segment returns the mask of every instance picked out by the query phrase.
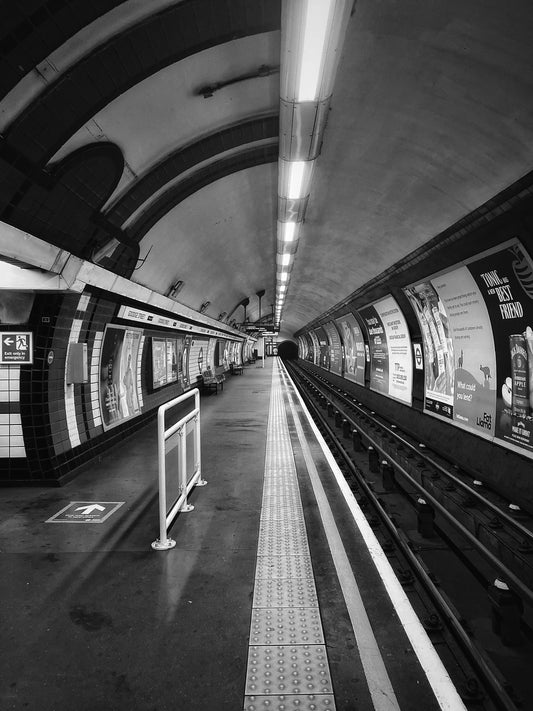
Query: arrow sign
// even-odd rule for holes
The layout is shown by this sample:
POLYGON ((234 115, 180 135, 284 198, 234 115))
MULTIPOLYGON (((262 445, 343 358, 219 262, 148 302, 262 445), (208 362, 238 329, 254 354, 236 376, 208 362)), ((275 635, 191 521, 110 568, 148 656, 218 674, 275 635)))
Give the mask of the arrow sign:
POLYGON ((81 511, 85 514, 83 515, 88 515, 94 511, 98 510, 99 511, 104 511, 105 507, 101 506, 98 504, 93 504, 88 506, 80 507, 76 508, 75 511, 81 511))
POLYGON ((16 332, 0 332, 0 364, 12 364, 27 365, 33 363, 33 340, 31 332, 16 332))
POLYGON ((102 501, 98 502, 84 501, 72 501, 54 516, 46 520, 46 523, 72 523, 95 524, 102 523, 112 515, 121 506, 126 502, 114 502, 102 501))

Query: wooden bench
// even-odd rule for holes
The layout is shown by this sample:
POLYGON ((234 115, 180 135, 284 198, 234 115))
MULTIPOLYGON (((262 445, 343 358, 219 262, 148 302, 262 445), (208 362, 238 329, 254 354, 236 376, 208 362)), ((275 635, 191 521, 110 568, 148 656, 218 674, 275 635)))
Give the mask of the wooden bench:
POLYGON ((243 365, 242 365, 235 363, 231 363, 230 366, 230 372, 234 375, 242 375, 244 370, 243 365))
POLYGON ((222 368, 222 373, 217 373, 217 368, 214 375, 210 369, 203 371, 202 375, 197 377, 198 386, 201 392, 210 391, 214 391, 217 395, 219 387, 222 391, 225 378, 222 368))

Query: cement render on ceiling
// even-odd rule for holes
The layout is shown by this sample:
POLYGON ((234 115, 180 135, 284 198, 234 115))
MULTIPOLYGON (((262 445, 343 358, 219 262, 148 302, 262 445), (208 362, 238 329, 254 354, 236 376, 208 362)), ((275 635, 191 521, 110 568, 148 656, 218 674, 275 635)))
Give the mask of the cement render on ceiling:
MULTIPOLYGON (((347 32, 323 144, 283 314, 282 337, 290 336, 339 301, 531 170, 533 159, 533 46, 530 35, 533 7, 528 0, 503 3, 498 0, 358 0, 347 32)), ((267 164, 229 174, 187 198, 153 226, 141 243, 141 257, 153 246, 149 258, 132 279, 164 293, 178 277, 187 283, 178 298, 193 308, 210 299, 209 315, 231 310, 240 299, 250 297, 249 318, 258 316, 256 290, 264 288, 263 314, 272 301, 275 275, 276 164, 267 164)), ((95 141, 114 141, 124 152, 126 169, 108 206, 132 183, 171 151, 246 118, 277 111, 279 103, 279 76, 253 79, 224 88, 208 100, 192 94, 203 84, 227 80, 265 64, 279 64, 279 32, 268 32, 220 44, 157 72, 109 103, 71 136, 53 159, 57 160, 80 146, 95 141)), ((0 105, 0 119, 8 120, 60 72, 69 71, 70 64, 146 13, 146 6, 138 1, 123 3, 55 51, 36 71, 30 72, 0 105)), ((153 12, 171 3, 155 2, 153 12)))
MULTIPOLYGON (((275 241, 276 203, 272 198, 272 185, 277 181, 277 164, 267 164, 234 173, 201 189, 174 208, 150 230, 141 242, 141 255, 145 254, 152 248, 146 263, 134 273, 135 281, 149 287, 165 291, 178 278, 186 283, 177 300, 197 310, 206 299, 212 302, 206 314, 216 318, 223 311, 230 313, 238 302, 248 297, 247 317, 253 321, 259 317, 257 291, 266 289, 262 302, 262 314, 266 313, 273 301, 272 266, 275 261, 275 241)), ((243 312, 242 307, 234 314, 238 321, 242 321, 243 312)))
POLYGON ((263 64, 271 66, 279 64, 279 32, 243 38, 205 50, 165 68, 136 85, 109 104, 74 134, 54 157, 54 162, 63 158, 72 151, 95 140, 108 140, 118 144, 124 155, 127 168, 114 194, 109 201, 110 205, 138 177, 142 176, 155 164, 175 149, 186 145, 209 133, 247 118, 276 111, 279 100, 279 78, 277 74, 247 81, 223 88, 207 99, 194 93, 202 86, 224 81, 256 69, 263 64))
POLYGON ((292 333, 528 172, 533 164, 533 45, 530 34, 533 9, 529 2, 376 2, 359 0, 349 27, 334 92, 333 101, 284 315, 284 331, 292 333))

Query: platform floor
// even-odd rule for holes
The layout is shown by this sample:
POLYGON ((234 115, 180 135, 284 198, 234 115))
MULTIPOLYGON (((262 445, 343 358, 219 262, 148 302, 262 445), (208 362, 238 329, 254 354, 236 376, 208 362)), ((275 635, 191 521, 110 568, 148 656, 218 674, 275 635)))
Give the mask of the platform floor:
POLYGON ((213 711, 317 709, 342 711, 464 709, 463 705, 432 652, 431 644, 412 620, 405 600, 382 571, 387 559, 370 540, 331 464, 279 360, 272 358, 245 368, 243 377, 229 377, 222 393, 202 397, 202 465, 207 485, 191 492, 194 511, 179 515, 170 533, 178 545, 169 551, 153 551, 151 544, 158 536, 157 455, 155 422, 111 451, 61 489, 6 489, 0 491, 0 708, 32 711, 95 710, 162 711, 213 711), (110 515, 100 524, 48 521, 72 502, 70 510, 99 505, 110 515), (390 601, 400 595, 397 610, 390 601))

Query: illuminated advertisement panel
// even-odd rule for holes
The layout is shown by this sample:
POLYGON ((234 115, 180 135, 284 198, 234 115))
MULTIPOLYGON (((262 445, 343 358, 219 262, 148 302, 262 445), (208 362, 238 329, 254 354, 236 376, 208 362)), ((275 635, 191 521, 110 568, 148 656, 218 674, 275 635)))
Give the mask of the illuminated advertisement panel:
POLYGON ((317 335, 315 331, 311 331, 307 334, 311 339, 313 347, 312 352, 313 350, 313 357, 312 361, 315 365, 319 365, 320 361, 320 348, 319 341, 317 335))
POLYGON ((467 428, 523 453, 533 453, 533 263, 523 247, 516 239, 447 272, 405 289, 421 325, 426 362, 425 373, 425 409, 431 413, 450 418, 456 425, 467 428))
POLYGON ((489 436, 494 433, 495 393, 495 382, 492 378, 496 368, 493 338, 489 315, 481 292, 467 267, 463 266, 405 289, 407 295, 417 316, 421 328, 425 358, 425 411, 453 420, 457 424, 489 436))
POLYGON ((100 408, 104 429, 108 429, 140 413, 136 374, 140 340, 143 331, 116 326, 107 326, 104 334, 100 356, 99 385, 100 408))
POLYGON ((366 325, 369 338, 370 362, 370 385, 371 389, 408 404, 412 403, 412 378, 413 370, 411 341, 406 321, 395 299, 391 296, 361 310, 360 314, 366 325))
POLYGON ((307 359, 308 352, 308 348, 307 341, 304 336, 299 336, 298 338, 299 350, 299 358, 303 359, 307 359))
POLYGON ((177 342, 175 339, 167 339, 166 344, 166 377, 168 383, 176 381, 178 378, 178 365, 177 342))
POLYGON ((159 387, 166 384, 167 380, 166 359, 166 340, 164 339, 152 338, 152 363, 153 387, 159 387))
POLYGON ((343 340, 345 362, 344 377, 363 386, 365 385, 365 372, 366 362, 364 336, 354 314, 347 314, 335 320, 343 340))
POLYGON ((310 362, 314 362, 314 348, 313 341, 309 333, 305 333, 307 334, 304 334, 304 341, 306 342, 307 346, 307 351, 306 360, 310 362))
POLYGON ((318 365, 325 369, 329 369, 329 341, 326 333, 323 327, 319 327, 311 332, 315 334, 318 345, 318 365))
POLYGON ((324 325, 324 329, 326 332, 330 345, 329 349, 330 371, 342 376, 342 346, 338 330, 333 322, 329 322, 324 325))
POLYGON ((495 371, 488 369, 485 359, 480 360, 479 367, 484 377, 496 391, 496 419, 494 429, 495 439, 520 452, 533 452, 533 263, 523 247, 516 239, 501 247, 488 253, 481 258, 471 261, 467 265, 485 301, 492 327, 494 341, 496 365, 495 371))

